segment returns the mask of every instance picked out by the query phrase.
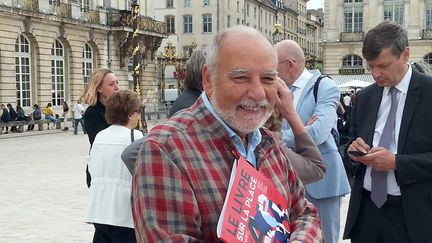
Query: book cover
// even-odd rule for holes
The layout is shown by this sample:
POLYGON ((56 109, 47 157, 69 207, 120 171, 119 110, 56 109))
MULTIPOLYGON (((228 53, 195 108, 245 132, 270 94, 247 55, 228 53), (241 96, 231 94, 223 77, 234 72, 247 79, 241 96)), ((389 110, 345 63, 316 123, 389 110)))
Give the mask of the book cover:
POLYGON ((290 231, 289 218, 286 201, 282 195, 271 182, 260 173, 241 156, 234 164, 231 175, 228 189, 223 208, 217 226, 217 234, 219 238, 226 242, 258 242, 262 243, 266 242, 283 243, 289 242, 290 231))

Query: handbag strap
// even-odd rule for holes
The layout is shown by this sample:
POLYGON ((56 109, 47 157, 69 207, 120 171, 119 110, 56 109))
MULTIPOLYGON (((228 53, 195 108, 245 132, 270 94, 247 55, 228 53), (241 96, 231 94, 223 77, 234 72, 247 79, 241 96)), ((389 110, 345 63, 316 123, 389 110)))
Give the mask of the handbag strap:
POLYGON ((135 141, 134 140, 134 129, 131 129, 131 142, 135 141))

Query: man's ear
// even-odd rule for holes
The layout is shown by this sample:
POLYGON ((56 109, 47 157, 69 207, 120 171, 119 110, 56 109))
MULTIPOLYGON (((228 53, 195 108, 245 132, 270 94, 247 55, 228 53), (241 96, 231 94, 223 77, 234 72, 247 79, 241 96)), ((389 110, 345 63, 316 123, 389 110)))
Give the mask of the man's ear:
POLYGON ((202 70, 202 82, 203 88, 207 95, 211 93, 213 88, 213 84, 211 78, 210 70, 209 69, 208 64, 204 64, 202 70))
POLYGON ((409 47, 406 47, 402 54, 403 55, 403 59, 405 62, 409 62, 408 61, 410 55, 410 51, 409 47))

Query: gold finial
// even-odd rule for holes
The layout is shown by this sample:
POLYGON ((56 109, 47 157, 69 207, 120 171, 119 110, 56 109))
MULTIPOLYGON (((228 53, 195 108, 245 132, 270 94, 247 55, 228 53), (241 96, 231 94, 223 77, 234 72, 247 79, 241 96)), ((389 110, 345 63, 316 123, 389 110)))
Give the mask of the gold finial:
POLYGON ((280 34, 281 32, 282 25, 279 23, 275 23, 274 26, 275 30, 275 34, 280 34))
POLYGON ((194 39, 191 44, 191 46, 193 50, 197 47, 197 43, 196 39, 194 39))

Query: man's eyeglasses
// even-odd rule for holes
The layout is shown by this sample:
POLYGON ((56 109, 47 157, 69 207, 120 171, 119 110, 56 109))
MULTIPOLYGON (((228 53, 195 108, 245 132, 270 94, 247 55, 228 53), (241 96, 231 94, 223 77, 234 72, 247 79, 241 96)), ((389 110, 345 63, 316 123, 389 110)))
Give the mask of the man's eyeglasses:
POLYGON ((141 114, 141 110, 140 109, 136 109, 138 110, 133 111, 139 114, 141 114))
POLYGON ((278 62, 278 66, 279 65, 288 61, 295 62, 297 62, 297 60, 291 59, 288 59, 278 62))

